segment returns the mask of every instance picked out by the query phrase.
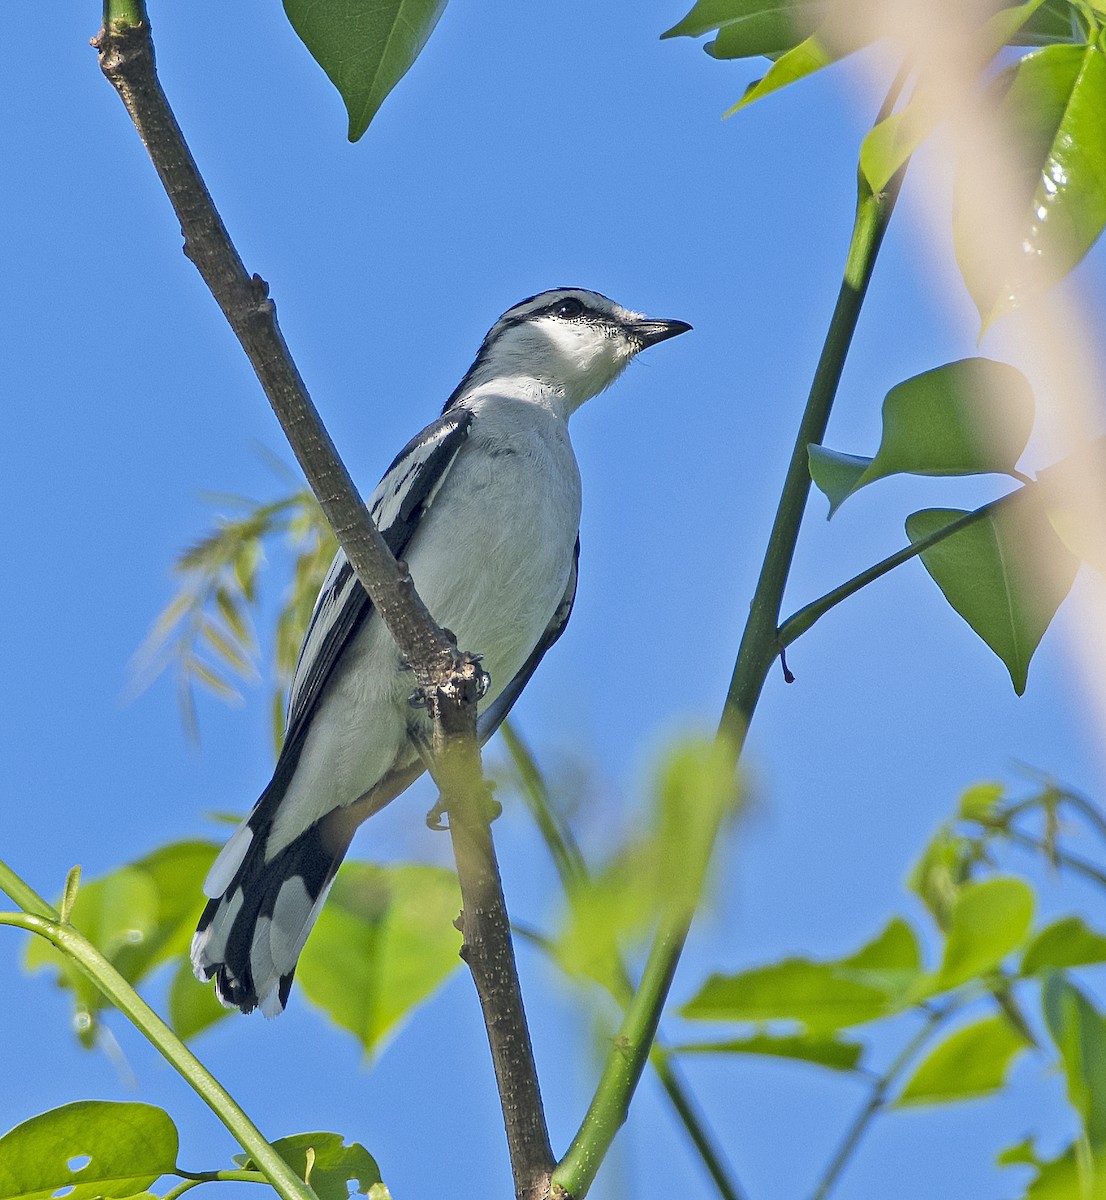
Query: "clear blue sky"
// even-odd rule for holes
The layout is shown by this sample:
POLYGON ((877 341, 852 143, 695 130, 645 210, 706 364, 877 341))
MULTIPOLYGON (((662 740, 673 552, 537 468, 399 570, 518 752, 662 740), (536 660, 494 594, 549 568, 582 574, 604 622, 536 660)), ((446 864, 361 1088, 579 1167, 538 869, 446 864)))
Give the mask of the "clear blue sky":
MULTIPOLYGON (((437 413, 496 315, 523 296, 560 283, 595 288, 636 309, 692 322, 696 332, 651 351, 572 423, 585 489, 581 585, 572 624, 516 710, 520 726, 552 769, 577 769, 588 784, 576 827, 585 846, 599 847, 633 813, 647 768, 666 734, 715 723, 800 409, 837 289, 852 216, 856 147, 875 106, 845 66, 720 121, 763 64, 715 64, 692 41, 659 42, 682 4, 454 5, 361 144, 348 145, 341 102, 274 5, 153 2, 161 78, 247 266, 270 280, 286 336, 347 464, 367 491, 401 444, 437 413)), ((168 680, 125 703, 128 661, 170 593, 169 561, 212 518, 203 490, 273 496, 281 486, 254 448, 291 456, 238 346, 181 248, 176 223, 131 125, 86 43, 98 26, 96 5, 68 3, 36 22, 25 14, 0 82, 4 399, 4 651, 2 856, 50 895, 75 861, 92 877, 173 838, 222 835, 204 813, 248 808, 269 775, 269 715, 261 688, 238 710, 201 702, 202 752, 187 745, 168 680)), ((773 673, 750 740, 758 802, 725 848, 720 902, 698 927, 673 993, 685 1000, 708 969, 737 969, 794 953, 832 955, 855 947, 895 911, 918 914, 901 881, 962 786, 1030 762, 1103 799, 1100 732, 1086 715, 1061 630, 1049 632, 1019 700, 998 660, 962 625, 915 562, 832 614, 792 652, 793 687, 773 673)), ((482 1196, 510 1194, 497 1102, 471 982, 460 972, 366 1071, 354 1044, 299 999, 279 1021, 229 1019, 198 1043, 199 1052, 270 1135, 334 1128, 373 1151, 397 1200, 478 1179, 482 1196)), ((22 938, 0 935, 0 1129, 69 1099, 130 1097, 169 1107, 183 1130, 182 1164, 218 1166, 233 1149, 224 1130, 121 1021, 109 1021, 138 1080, 132 1091, 105 1054, 82 1052, 67 1034, 68 997, 19 971, 22 938)), ((873 452, 883 394, 903 377, 975 351, 974 313, 964 291, 948 291, 951 246, 922 240, 911 185, 880 262, 827 441, 843 451, 873 452)), ((880 1124, 839 1189, 839 1198, 965 1199, 1016 1191, 992 1166, 994 1152, 1023 1133, 1041 1132, 1049 1149, 1071 1129, 1059 1082, 1026 1055, 1004 1100, 892 1116, 880 1124)), ((718 1060, 689 1064, 689 1075, 751 1197, 801 1196, 810 1187, 862 1095, 856 1085, 799 1064, 718 1060)), ((968 505, 996 492, 991 481, 898 480, 861 494, 829 525, 815 497, 788 594, 793 608, 901 545, 904 514, 928 504, 968 505)), ((522 951, 524 979, 555 1145, 563 1148, 585 1103, 595 1067, 578 1000, 545 963, 522 951)), ((594 1195, 705 1198, 712 1194, 648 1077, 594 1195)), ((509 810, 497 827, 512 912, 535 924, 552 917, 553 878, 523 814, 509 810)), ((369 858, 444 861, 448 847, 422 825, 431 794, 423 787, 360 833, 354 852, 369 858)), ((1088 296, 1104 294, 1106 258, 1099 247, 1078 274, 1088 296)), ((1090 910, 1094 896, 1041 881, 1049 904, 1090 910)))

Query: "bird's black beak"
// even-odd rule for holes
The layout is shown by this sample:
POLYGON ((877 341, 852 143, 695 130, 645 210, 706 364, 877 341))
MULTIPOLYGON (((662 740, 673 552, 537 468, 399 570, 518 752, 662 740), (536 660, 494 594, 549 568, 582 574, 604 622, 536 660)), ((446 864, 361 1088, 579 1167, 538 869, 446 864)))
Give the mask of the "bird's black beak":
POLYGON ((644 319, 635 322, 629 326, 628 331, 633 338, 639 342, 643 349, 691 330, 692 326, 685 322, 676 320, 644 319))

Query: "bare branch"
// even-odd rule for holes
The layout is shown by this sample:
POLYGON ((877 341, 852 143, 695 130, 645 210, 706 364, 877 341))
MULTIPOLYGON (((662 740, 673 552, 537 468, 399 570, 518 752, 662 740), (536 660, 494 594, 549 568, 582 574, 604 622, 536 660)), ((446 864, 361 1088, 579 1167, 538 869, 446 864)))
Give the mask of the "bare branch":
POLYGON ((108 11, 103 29, 94 41, 105 76, 120 95, 146 147, 181 224, 186 255, 196 265, 247 354, 308 481, 349 560, 414 673, 427 700, 434 727, 435 776, 442 790, 442 807, 449 811, 464 907, 459 923, 464 938, 463 955, 470 965, 482 1007, 497 1076, 518 1200, 536 1200, 547 1195, 553 1162, 517 976, 506 908, 488 825, 475 723, 479 672, 473 657, 460 653, 422 604, 407 572, 398 565, 375 526, 316 411, 281 334, 266 282, 247 273, 205 186, 157 78, 149 23, 136 0, 129 0, 116 15, 108 11))

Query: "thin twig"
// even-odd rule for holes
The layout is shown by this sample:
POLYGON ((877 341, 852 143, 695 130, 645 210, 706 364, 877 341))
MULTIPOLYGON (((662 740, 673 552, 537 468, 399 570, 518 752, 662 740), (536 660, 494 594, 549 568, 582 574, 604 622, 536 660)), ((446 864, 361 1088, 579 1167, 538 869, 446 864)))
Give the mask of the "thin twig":
MULTIPOLYGON (((120 95, 146 147, 180 221, 186 253, 199 270, 247 354, 310 485, 353 567, 425 693, 434 723, 435 751, 449 789, 443 792, 442 805, 454 815, 450 826, 466 832, 479 824, 464 798, 483 791, 475 728, 475 663, 460 654, 423 606, 406 571, 401 570, 379 534, 314 407, 277 325, 275 309, 263 279, 248 275, 205 186, 157 78, 149 23, 138 0, 107 0, 104 27, 95 42, 103 72, 120 95)), ((457 863, 465 905, 463 929, 470 962, 481 962, 486 951, 496 970, 473 972, 493 1052, 517 1196, 537 1196, 535 1180, 547 1179, 553 1162, 536 1080, 536 1072, 516 975, 512 987, 500 986, 503 971, 514 973, 506 908, 486 824, 483 838, 474 834, 457 863)))

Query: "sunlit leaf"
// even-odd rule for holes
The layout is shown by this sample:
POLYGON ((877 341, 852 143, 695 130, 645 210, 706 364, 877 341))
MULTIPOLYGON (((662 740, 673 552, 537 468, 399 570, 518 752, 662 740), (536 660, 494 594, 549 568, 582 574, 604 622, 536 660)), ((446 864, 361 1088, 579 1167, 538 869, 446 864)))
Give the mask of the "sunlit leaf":
MULTIPOLYGON (((351 1194, 370 1195, 373 1187, 381 1183, 379 1168, 371 1154, 359 1143, 344 1144, 341 1134, 327 1132, 294 1134, 273 1142, 273 1147, 300 1178, 304 1178, 308 1163, 307 1150, 314 1152, 310 1173, 310 1187, 320 1200, 347 1200, 351 1194)), ((234 1155, 234 1161, 246 1169, 257 1169, 247 1154, 234 1155)))
POLYGON ((1061 1055, 1065 1073, 1069 1100, 1079 1114, 1089 1143, 1100 1152, 1106 1151, 1106 1019, 1062 973, 1057 972, 1048 977, 1044 986, 1043 1005, 1047 1028, 1061 1055))
POLYGON ((1042 5, 1010 40, 1012 45, 1027 46, 1037 46, 1058 43, 1084 42, 1086 37, 1072 4, 1067 0, 1045 0, 1042 5))
POLYGON ((1022 973, 1029 976, 1045 970, 1106 962, 1106 935, 1091 930, 1079 916, 1069 916, 1054 922, 1038 932, 1026 949, 1021 966, 1022 973))
POLYGON ((989 1094, 1001 1088, 1014 1057, 1027 1046, 1026 1041, 1003 1015, 995 1015, 958 1029, 932 1049, 911 1075, 895 1103, 900 1106, 940 1103, 970 1099, 989 1094))
POLYGON ((810 446, 808 452, 812 479, 829 497, 831 516, 847 496, 874 481, 893 474, 954 475, 996 472, 1013 473, 1032 429, 1034 410, 1033 394, 1023 373, 1006 364, 979 357, 949 363, 911 378, 892 388, 883 402, 881 442, 875 457, 869 460, 810 446), (1001 402, 1001 420, 994 410, 1001 402))
POLYGON ((939 927, 947 931, 960 888, 967 880, 973 851, 967 839, 946 825, 941 827, 927 846, 908 878, 909 885, 930 911, 939 927))
POLYGON ((429 866, 378 867, 365 863, 347 863, 342 867, 316 927, 301 956, 296 977, 305 995, 342 1027, 355 1034, 367 1054, 375 1053, 416 1005, 429 996, 459 964, 460 937, 453 923, 461 906, 455 875, 451 871, 429 866))
POLYGON ((319 3, 314 0, 284 0, 285 11, 297 34, 341 94, 349 115, 349 141, 357 141, 364 133, 385 98, 414 63, 444 11, 446 0, 344 0, 340 3, 319 3))
MULTIPOLYGON (((823 35, 814 33, 781 55, 772 65, 763 77, 749 85, 741 99, 724 113, 724 117, 729 117, 755 101, 775 92, 816 72, 844 57, 848 51, 836 49, 823 35)), ((717 57, 729 57, 720 51, 721 37, 707 46, 708 52, 717 57)))
POLYGON ((937 985, 944 989, 952 988, 995 969, 1022 943, 1030 926, 1035 905, 1035 893, 1025 881, 1014 877, 998 877, 967 883, 960 889, 951 911, 949 929, 937 985))
POLYGON ((766 1034, 757 1034, 748 1037, 721 1041, 681 1044, 671 1049, 682 1054, 744 1054, 795 1059, 826 1067, 833 1070, 848 1071, 856 1069, 861 1059, 864 1048, 861 1044, 830 1036, 797 1035, 789 1036, 774 1036, 766 1034))
POLYGON ((823 962, 795 958, 731 975, 712 975, 694 998, 682 1007, 681 1015, 693 1019, 752 1022, 798 1021, 813 1033, 828 1033, 853 1025, 860 1024, 896 1011, 918 972, 919 954, 916 939, 906 922, 896 919, 875 939, 854 954, 838 960, 823 962))
MULTIPOLYGON (((1009 178, 990 179, 989 184, 1023 214, 1013 242, 998 256, 965 217, 973 208, 958 199, 954 229, 957 260, 985 327, 1032 294, 1051 286, 1069 272, 1091 248, 1106 224, 1106 56, 1096 42, 1089 45, 1048 45, 1007 68, 997 79, 992 92, 1000 119, 1011 131, 1017 166, 1009 178)), ((960 168, 966 179, 974 164, 966 163, 960 168)))
MULTIPOLYGON (((1030 661, 1057 609, 1070 590, 1079 564, 1057 535, 1040 505, 1024 503, 996 508, 968 526, 923 550, 920 556, 925 567, 952 606, 1006 665, 1017 695, 1025 691, 1030 661)), ((912 544, 918 544, 967 514, 961 510, 929 509, 912 514, 906 521, 906 532, 912 544)))
POLYGON ((0 1138, 0 1200, 45 1200, 64 1193, 68 1200, 84 1200, 132 1196, 147 1189, 159 1177, 174 1170, 178 1145, 177 1130, 167 1112, 147 1104, 83 1101, 62 1106, 25 1121, 0 1138))
POLYGON ((1005 785, 998 783, 991 782, 976 784, 963 791, 958 806, 958 814, 961 819, 974 821, 986 825, 993 819, 1000 808, 1006 792, 1005 785))

